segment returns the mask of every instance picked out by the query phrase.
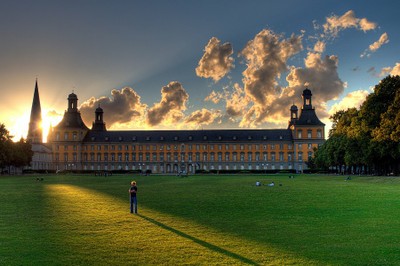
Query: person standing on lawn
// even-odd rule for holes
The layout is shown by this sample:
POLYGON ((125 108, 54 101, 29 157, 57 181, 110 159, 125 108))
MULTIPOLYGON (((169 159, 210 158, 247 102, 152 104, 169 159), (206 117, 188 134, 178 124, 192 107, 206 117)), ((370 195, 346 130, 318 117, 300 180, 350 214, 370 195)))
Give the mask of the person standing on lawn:
POLYGON ((136 181, 132 181, 131 184, 131 186, 129 190, 130 196, 130 213, 136 213, 137 215, 137 190, 136 181))

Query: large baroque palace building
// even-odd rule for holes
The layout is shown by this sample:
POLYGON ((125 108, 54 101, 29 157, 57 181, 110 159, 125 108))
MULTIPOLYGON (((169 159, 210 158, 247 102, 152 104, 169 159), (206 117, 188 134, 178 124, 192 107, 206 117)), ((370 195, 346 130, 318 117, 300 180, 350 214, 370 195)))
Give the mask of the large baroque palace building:
POLYGON ((51 170, 94 171, 132 170, 148 171, 155 173, 177 173, 182 172, 193 173, 197 170, 291 170, 302 171, 307 168, 306 162, 313 155, 314 149, 324 142, 324 125, 318 118, 312 105, 312 94, 309 89, 305 89, 302 94, 303 104, 299 115, 297 106, 292 105, 290 109, 290 120, 286 129, 219 129, 197 130, 133 130, 127 131, 107 130, 103 115, 103 110, 100 106, 96 109, 91 129, 86 126, 78 109, 78 96, 72 92, 68 97, 68 107, 61 122, 51 129, 47 142, 52 154, 51 165, 51 170))

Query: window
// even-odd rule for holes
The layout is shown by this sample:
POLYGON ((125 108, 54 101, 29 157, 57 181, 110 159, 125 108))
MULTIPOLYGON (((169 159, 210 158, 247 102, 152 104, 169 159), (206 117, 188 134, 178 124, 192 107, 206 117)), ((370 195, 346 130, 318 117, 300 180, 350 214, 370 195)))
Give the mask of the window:
POLYGON ((233 161, 237 161, 237 154, 235 151, 233 154, 233 158, 232 159, 233 161))
POLYGON ((317 138, 322 138, 322 132, 319 128, 317 131, 317 138))
POLYGON ((308 150, 311 150, 312 148, 312 144, 310 143, 308 143, 308 150))
POLYGON ((250 151, 248 154, 248 161, 251 162, 252 160, 252 154, 250 151))
POLYGON ((60 133, 58 132, 56 132, 56 141, 59 141, 60 139, 60 133))
POLYGON ((298 161, 302 161, 303 160, 302 155, 303 155, 302 152, 299 152, 298 155, 298 161))
POLYGON ((297 134, 298 132, 298 138, 302 138, 302 131, 300 130, 298 130, 297 134))
POLYGON ((73 132, 73 140, 77 140, 77 132, 73 132))
POLYGON ((225 154, 225 161, 229 161, 229 154, 227 151, 225 154))
POLYGON ((241 152, 240 155, 240 161, 242 161, 243 162, 245 158, 245 156, 244 152, 241 152))
POLYGON ((218 152, 218 161, 221 162, 222 160, 222 152, 218 152))
POLYGON ((311 139, 312 137, 312 132, 313 131, 309 130, 307 132, 307 138, 311 139))
POLYGON ((272 153, 271 154, 271 161, 275 161, 276 160, 276 156, 274 152, 272 153))
POLYGON ((263 154, 263 159, 264 161, 268 161, 268 154, 269 153, 265 152, 263 154))
POLYGON ((271 150, 274 150, 275 148, 275 144, 271 144, 271 150))
POLYGON ((284 154, 285 153, 281 152, 279 154, 279 159, 280 161, 284 161, 284 154))
POLYGON ((64 135, 64 140, 68 140, 68 132, 65 132, 64 135))

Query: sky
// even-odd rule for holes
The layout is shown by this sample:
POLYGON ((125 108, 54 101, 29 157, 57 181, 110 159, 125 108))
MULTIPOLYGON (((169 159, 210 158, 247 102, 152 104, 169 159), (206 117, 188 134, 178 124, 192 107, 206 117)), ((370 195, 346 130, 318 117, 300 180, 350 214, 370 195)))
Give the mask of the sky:
POLYGON ((67 107, 67 96, 73 92, 78 96, 81 115, 89 129, 94 121, 94 111, 99 105, 103 110, 107 129, 114 130, 201 129, 224 128, 286 128, 290 117, 289 110, 292 104, 302 107, 301 93, 307 87, 313 92, 313 104, 319 118, 330 128, 329 116, 340 110, 359 106, 377 83, 387 75, 400 75, 399 1, 384 0, 378 1, 283 0, 279 1, 209 0, 200 1, 188 0, 156 1, 48 0, 25 1, 17 0, 0 0, 0 90, 2 102, 0 106, 0 120, 17 140, 27 135, 35 83, 38 82, 42 111, 44 135, 60 121, 67 107))

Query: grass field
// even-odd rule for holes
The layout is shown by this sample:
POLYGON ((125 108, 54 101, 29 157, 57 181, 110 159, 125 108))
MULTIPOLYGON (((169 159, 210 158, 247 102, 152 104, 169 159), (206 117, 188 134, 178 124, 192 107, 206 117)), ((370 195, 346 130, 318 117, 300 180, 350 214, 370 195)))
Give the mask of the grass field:
POLYGON ((356 177, 346 182, 342 176, 298 175, 290 180, 287 175, 231 176, 216 175, 181 178, 174 176, 141 176, 117 175, 106 177, 98 177, 86 175, 45 175, 43 181, 36 181, 37 176, 0 176, 0 265, 180 265, 184 264, 209 265, 398 265, 400 260, 400 179, 395 177, 356 177), (128 185, 133 178, 138 182, 139 215, 129 214, 128 185), (276 187, 254 187, 257 180, 265 184, 275 180, 276 187))

